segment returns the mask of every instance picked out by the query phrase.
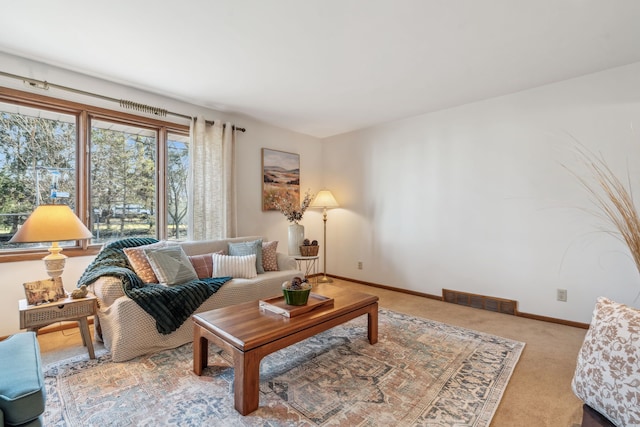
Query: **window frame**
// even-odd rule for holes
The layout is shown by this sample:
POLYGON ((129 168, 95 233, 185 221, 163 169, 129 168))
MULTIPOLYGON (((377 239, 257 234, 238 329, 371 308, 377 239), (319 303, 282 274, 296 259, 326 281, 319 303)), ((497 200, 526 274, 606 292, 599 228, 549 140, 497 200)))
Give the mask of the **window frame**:
MULTIPOLYGON (((8 88, 0 86, 0 101, 37 109, 45 109, 76 116, 76 213, 82 222, 89 227, 90 187, 90 148, 91 120, 104 120, 152 129, 157 132, 155 164, 156 162, 156 231, 158 239, 165 239, 167 235, 167 156, 168 151, 166 146, 169 132, 189 136, 189 126, 134 114, 117 111, 91 105, 8 88)), ((48 253, 46 248, 34 248, 0 252, 0 263, 40 259, 48 253)), ((76 242, 75 246, 64 246, 64 254, 70 257, 96 255, 104 243, 91 244, 86 241, 76 242)))

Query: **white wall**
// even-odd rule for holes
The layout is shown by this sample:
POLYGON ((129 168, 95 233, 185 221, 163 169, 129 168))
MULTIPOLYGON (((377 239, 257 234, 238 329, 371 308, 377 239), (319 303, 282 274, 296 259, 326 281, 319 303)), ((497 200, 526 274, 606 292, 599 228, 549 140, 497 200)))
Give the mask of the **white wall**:
POLYGON ((624 303, 639 305, 640 276, 624 245, 604 233, 594 233, 603 223, 580 209, 593 207, 577 182, 560 164, 582 171, 571 151, 572 136, 592 150, 601 152, 615 171, 624 178, 628 164, 633 189, 640 192, 640 136, 633 127, 640 125, 640 63, 507 96, 406 119, 324 140, 325 181, 343 207, 328 212, 328 271, 338 275, 439 296, 444 288, 518 300, 520 311, 580 322, 589 322, 595 299, 602 294, 624 303), (556 288, 568 289, 568 302, 556 302, 556 288), (357 270, 357 261, 363 261, 364 270, 357 270))
MULTIPOLYGON (((246 133, 237 132, 237 149, 236 153, 238 188, 238 235, 261 235, 279 241, 278 250, 287 253, 287 229, 288 223, 283 215, 276 211, 262 212, 261 207, 261 148, 271 148, 300 154, 301 166, 301 189, 317 192, 322 186, 321 144, 318 139, 271 126, 247 117, 212 110, 143 92, 132 88, 115 84, 0 53, 0 70, 6 72, 108 96, 118 99, 122 98, 163 108, 187 115, 203 114, 207 120, 228 120, 247 129, 246 133)), ((0 337, 19 331, 18 300, 24 298, 22 283, 47 278, 42 261, 0 263, 0 290, 2 294, 0 301, 0 337)), ((54 89, 45 91, 27 89, 20 81, 0 76, 0 86, 12 88, 99 106, 115 110, 119 108, 117 104, 54 89)), ((63 276, 63 282, 67 290, 72 290, 80 276, 93 257, 69 258, 63 276)), ((312 238, 321 237, 322 223, 320 212, 307 211, 302 222, 306 227, 306 235, 312 238)), ((184 120, 167 116, 166 120, 184 124, 189 124, 184 120)))
MULTIPOLYGON (((281 241, 279 249, 286 252, 287 222, 279 212, 261 212, 260 149, 264 147, 301 154, 301 188, 317 191, 324 186, 332 190, 342 207, 328 211, 328 273, 438 295, 446 288, 519 300, 521 311, 587 323, 596 297, 602 294, 631 305, 640 290, 640 278, 623 245, 602 233, 594 233, 601 223, 579 209, 592 206, 576 182, 559 164, 579 168, 571 154, 572 135, 592 150, 601 151, 615 170, 624 175, 628 163, 633 188, 640 187, 640 140, 632 127, 640 122, 640 63, 499 98, 411 118, 331 138, 324 141, 270 126, 246 117, 214 111, 6 55, 0 53, 0 70, 193 115, 203 113, 207 119, 230 120, 248 129, 245 134, 238 133, 239 235, 261 235, 281 241), (556 302, 556 288, 568 288, 568 303, 556 302), (357 270, 357 261, 364 262, 364 270, 357 270)), ((1 264, 0 337, 19 330, 17 301, 23 297, 22 282, 46 278, 40 260, 1 264)), ((71 289, 92 257, 69 258, 63 278, 66 288, 71 289)), ((322 240, 321 212, 309 209, 303 220, 307 237, 322 240)), ((51 89, 48 95, 111 108, 115 105, 51 89)), ((0 77, 0 85, 25 90, 21 82, 0 77)))

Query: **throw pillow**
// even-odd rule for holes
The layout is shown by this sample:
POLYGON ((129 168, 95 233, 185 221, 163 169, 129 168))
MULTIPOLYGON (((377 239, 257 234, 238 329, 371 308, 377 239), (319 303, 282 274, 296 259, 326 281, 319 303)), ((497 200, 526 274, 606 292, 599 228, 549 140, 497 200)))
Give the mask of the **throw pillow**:
MULTIPOLYGON (((206 278, 211 278, 213 273, 212 256, 213 253, 208 253, 206 254, 188 256, 189 260, 194 268, 199 279, 206 278)), ((224 254, 224 251, 218 251, 217 254, 224 254)))
POLYGON ((153 244, 129 248, 124 248, 123 250, 134 272, 141 278, 144 283, 158 283, 158 279, 155 274, 151 266, 145 253, 145 249, 167 247, 167 241, 161 241, 153 244))
POLYGON ((249 279, 257 277, 256 264, 256 255, 254 254, 241 256, 232 256, 213 253, 212 258, 213 272, 212 277, 217 277, 230 276, 234 278, 244 278, 249 279))
POLYGON ((228 243, 228 254, 231 256, 241 256, 255 254, 256 256, 256 270, 259 275, 265 272, 263 267, 262 252, 262 240, 258 238, 258 240, 246 242, 228 243))
POLYGON ((606 417, 616 425, 637 425, 640 420, 640 407, 638 403, 640 380, 640 370, 637 365, 640 357, 640 310, 614 302, 601 296, 597 301, 590 326, 578 355, 576 368, 572 384, 573 392, 585 403, 606 417))
POLYGON ((277 256, 277 247, 278 241, 273 241, 269 242, 262 242, 262 262, 264 271, 278 271, 277 256))
POLYGON ((144 249, 150 264, 160 283, 170 286, 185 283, 199 278, 198 277, 184 250, 179 246, 170 246, 162 248, 158 248, 144 249))

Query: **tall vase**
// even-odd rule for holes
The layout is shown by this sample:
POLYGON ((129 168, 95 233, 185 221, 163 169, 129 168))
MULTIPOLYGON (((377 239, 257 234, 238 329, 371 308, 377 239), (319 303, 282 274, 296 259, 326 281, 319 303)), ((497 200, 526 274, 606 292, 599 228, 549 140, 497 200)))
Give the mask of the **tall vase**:
POLYGON ((293 256, 300 255, 300 247, 303 243, 304 239, 304 226, 296 223, 289 225, 288 230, 288 253, 293 256))

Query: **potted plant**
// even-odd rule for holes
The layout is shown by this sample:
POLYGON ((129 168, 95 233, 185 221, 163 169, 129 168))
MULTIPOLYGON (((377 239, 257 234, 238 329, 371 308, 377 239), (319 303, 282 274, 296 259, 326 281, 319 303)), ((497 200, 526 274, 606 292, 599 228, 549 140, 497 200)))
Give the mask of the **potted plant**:
MULTIPOLYGON (((613 229, 603 228, 604 231, 618 238, 627 246, 637 269, 640 273, 640 213, 636 208, 631 189, 630 184, 626 185, 616 175, 608 165, 602 156, 597 156, 579 144, 576 148, 578 156, 590 174, 590 178, 584 178, 569 169, 591 197, 598 210, 593 214, 609 222, 613 229)), ((636 299, 640 297, 640 292, 636 299)))
POLYGON ((286 197, 276 197, 274 203, 277 209, 280 210, 290 223, 288 230, 288 245, 289 255, 300 255, 300 247, 302 244, 304 237, 304 226, 299 223, 310 204, 313 196, 308 189, 300 206, 297 206, 297 197, 295 200, 288 193, 286 197))
POLYGON ((301 278, 297 276, 290 281, 285 281, 282 286, 283 294, 285 299, 285 303, 289 305, 299 306, 306 305, 308 300, 311 289, 311 285, 306 278, 301 278))

